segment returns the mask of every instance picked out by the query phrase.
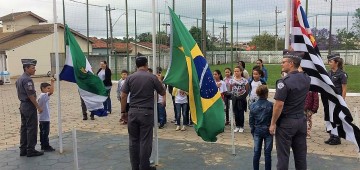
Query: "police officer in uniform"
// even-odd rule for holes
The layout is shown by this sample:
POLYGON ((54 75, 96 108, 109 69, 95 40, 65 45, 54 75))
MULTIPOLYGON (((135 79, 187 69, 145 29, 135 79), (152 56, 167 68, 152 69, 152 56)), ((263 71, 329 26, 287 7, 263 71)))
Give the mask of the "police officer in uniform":
POLYGON ((30 157, 43 155, 45 153, 34 150, 37 143, 37 137, 38 123, 37 110, 40 114, 43 110, 39 106, 36 100, 36 93, 33 81, 30 76, 35 74, 36 68, 35 70, 36 60, 27 59, 23 59, 22 61, 24 73, 22 75, 16 82, 17 93, 20 101, 21 124, 20 135, 20 156, 25 156, 30 157))
POLYGON ((292 148, 295 162, 295 168, 298 170, 307 170, 307 164, 306 158, 307 152, 307 145, 306 141, 307 129, 306 118, 303 111, 306 95, 308 93, 310 86, 310 77, 303 72, 298 71, 303 53, 295 52, 288 52, 283 56, 282 63, 282 70, 288 74, 276 82, 276 92, 274 97, 275 101, 273 111, 273 116, 269 130, 272 135, 275 135, 276 142, 277 156, 278 161, 277 166, 277 170, 285 170, 289 169, 288 165, 289 163, 290 147, 292 148))
MULTIPOLYGON (((340 57, 340 55, 339 53, 335 53, 335 54, 328 55, 328 61, 330 68, 330 69, 328 72, 328 74, 335 87, 336 90, 334 91, 339 95, 341 95, 345 100, 346 95, 347 75, 343 70, 343 61, 340 57)), ((337 145, 341 144, 341 142, 340 137, 336 135, 330 134, 330 138, 324 142, 327 144, 332 145, 337 145)))
POLYGON ((148 62, 146 57, 136 57, 136 65, 138 69, 134 74, 128 76, 121 90, 121 113, 125 113, 127 96, 130 92, 130 108, 128 112, 128 122, 129 144, 129 148, 131 165, 133 170, 144 170, 157 169, 154 167, 150 167, 150 158, 152 150, 153 133, 154 121, 154 89, 162 96, 166 95, 165 94, 165 90, 162 85, 162 83, 158 80, 156 76, 148 72, 148 62))

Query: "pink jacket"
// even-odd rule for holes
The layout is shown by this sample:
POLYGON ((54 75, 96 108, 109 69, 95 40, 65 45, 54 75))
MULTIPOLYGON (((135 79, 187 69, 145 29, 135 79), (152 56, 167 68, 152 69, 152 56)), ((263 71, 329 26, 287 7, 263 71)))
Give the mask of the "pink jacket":
POLYGON ((305 105, 304 110, 307 111, 305 110, 310 110, 315 113, 316 113, 319 107, 319 101, 318 92, 315 92, 309 91, 307 94, 305 102, 305 105))

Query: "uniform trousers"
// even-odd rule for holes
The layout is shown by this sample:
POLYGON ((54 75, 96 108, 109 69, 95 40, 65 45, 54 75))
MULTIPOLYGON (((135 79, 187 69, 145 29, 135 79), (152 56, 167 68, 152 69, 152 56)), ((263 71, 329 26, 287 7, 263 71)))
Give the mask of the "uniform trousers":
POLYGON ((130 159, 132 170, 146 170, 150 169, 150 162, 149 160, 151 155, 152 149, 153 134, 154 118, 154 112, 153 110, 138 108, 132 108, 130 107, 128 115, 128 122, 129 144, 130 159))
POLYGON ((18 147, 22 150, 27 150, 25 149, 31 150, 35 149, 35 147, 37 143, 38 120, 37 114, 37 110, 33 103, 29 101, 27 102, 21 102, 20 105, 21 120, 20 139, 20 147, 18 147))
POLYGON ((306 158, 307 154, 307 145, 306 141, 307 131, 307 123, 305 115, 302 117, 297 119, 291 118, 279 118, 277 126, 275 136, 276 141, 277 159, 278 159, 277 166, 278 170, 289 170, 289 165, 290 147, 292 148, 295 162, 295 169, 300 170, 307 170, 307 162, 306 158))

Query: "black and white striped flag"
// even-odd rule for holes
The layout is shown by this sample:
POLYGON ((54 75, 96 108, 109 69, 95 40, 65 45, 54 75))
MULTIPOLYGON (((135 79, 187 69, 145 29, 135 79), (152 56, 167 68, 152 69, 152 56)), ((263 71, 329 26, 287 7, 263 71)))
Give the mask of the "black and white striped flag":
POLYGON ((342 96, 335 93, 335 88, 326 70, 314 37, 312 35, 305 12, 301 6, 300 0, 294 0, 293 7, 293 22, 292 33, 293 37, 292 48, 296 51, 300 51, 305 53, 301 63, 302 69, 311 77, 311 83, 310 90, 320 92, 322 101, 324 106, 324 110, 326 125, 326 130, 345 139, 353 142, 357 146, 360 152, 360 129, 352 123, 353 119, 349 110, 342 96))

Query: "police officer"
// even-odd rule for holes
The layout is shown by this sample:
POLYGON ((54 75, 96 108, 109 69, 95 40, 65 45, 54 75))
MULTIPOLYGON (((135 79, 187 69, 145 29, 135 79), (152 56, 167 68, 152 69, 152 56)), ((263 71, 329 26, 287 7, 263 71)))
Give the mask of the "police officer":
POLYGON ((153 133, 154 121, 154 112, 153 108, 154 104, 154 89, 162 96, 166 95, 165 94, 165 90, 160 82, 155 75, 148 72, 148 62, 146 57, 136 57, 136 65, 138 69, 134 74, 128 76, 121 90, 121 113, 125 113, 127 95, 131 92, 130 99, 130 108, 128 112, 128 122, 129 144, 129 148, 131 165, 133 170, 142 170, 157 169, 154 167, 150 167, 150 158, 152 150, 153 133))
POLYGON ((22 61, 24 73, 22 75, 16 82, 17 93, 20 101, 21 124, 20 135, 20 156, 25 156, 30 157, 43 155, 45 153, 34 150, 37 143, 37 135, 38 125, 37 110, 40 114, 43 110, 39 106, 36 100, 36 93, 33 81, 30 76, 35 74, 36 68, 35 70, 36 60, 31 60, 23 59, 22 61))
POLYGON ((310 77, 303 72, 298 71, 303 53, 295 52, 288 52, 283 56, 282 63, 282 70, 288 74, 276 82, 276 92, 274 97, 275 101, 273 111, 273 116, 269 130, 272 135, 275 135, 276 142, 277 156, 278 161, 277 166, 277 170, 287 170, 289 162, 290 148, 291 147, 293 151, 295 163, 295 168, 298 170, 307 170, 307 163, 306 159, 307 151, 306 135, 307 129, 306 118, 303 111, 306 95, 310 87, 310 77))
MULTIPOLYGON (((343 70, 343 61, 340 57, 340 54, 337 53, 335 54, 328 55, 328 61, 330 68, 330 69, 328 72, 328 74, 335 87, 336 90, 334 91, 339 95, 341 95, 345 100, 346 95, 347 83, 347 75, 343 70)), ((330 134, 330 138, 324 142, 327 144, 332 145, 337 145, 341 144, 341 141, 339 136, 330 134)))

